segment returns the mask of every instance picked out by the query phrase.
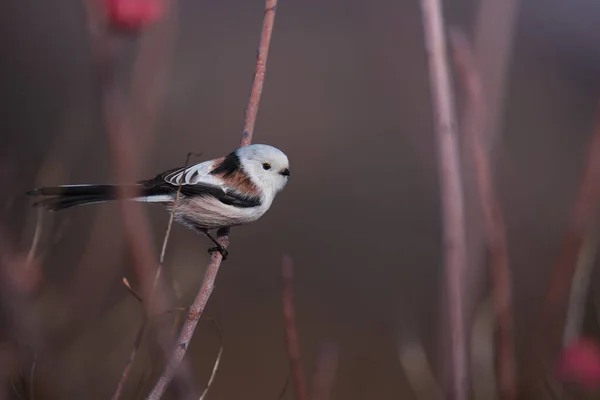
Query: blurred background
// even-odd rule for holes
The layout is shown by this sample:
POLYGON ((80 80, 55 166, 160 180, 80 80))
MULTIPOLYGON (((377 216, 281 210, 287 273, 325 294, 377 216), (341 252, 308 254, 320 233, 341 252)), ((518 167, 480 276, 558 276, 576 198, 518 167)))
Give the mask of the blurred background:
MULTIPOLYGON (((339 360, 331 399, 435 399, 419 390, 402 360, 402 349, 425 350, 427 365, 414 361, 422 380, 429 370, 442 388, 445 384, 448 328, 442 316, 445 304, 438 165, 419 1, 280 0, 253 142, 280 147, 289 157, 293 176, 268 213, 255 224, 231 230, 230 258, 222 265, 215 289, 187 354, 198 389, 206 384, 221 342, 209 318, 217 320, 222 332, 223 356, 208 399, 292 399, 292 388, 279 397, 289 375, 281 308, 281 255, 289 254, 295 263, 294 298, 304 371, 310 381, 324 342, 339 345, 339 360)), ((462 28, 470 38, 497 21, 498 34, 476 44, 482 64, 498 82, 492 101, 497 110, 489 141, 499 199, 505 214, 512 275, 518 378, 522 387, 532 341, 531 335, 577 194, 594 128, 600 84, 600 3, 587 0, 533 0, 503 3, 478 23, 485 1, 455 0, 443 2, 446 22, 462 28)), ((20 286, 2 276, 1 370, 5 399, 105 399, 113 394, 142 320, 143 308, 122 283, 123 276, 136 284, 117 204, 86 206, 44 216, 33 268, 15 278, 20 286)), ((112 182, 112 163, 98 83, 99 74, 82 1, 29 2, 6 0, 0 2, 0 201, 3 268, 24 264, 40 217, 23 192, 42 185, 112 182)), ((183 164, 188 152, 201 152, 204 160, 234 151, 239 144, 265 4, 258 0, 208 2, 173 0, 160 21, 137 33, 120 34, 114 59, 117 82, 132 99, 124 109, 134 131, 138 180, 183 164)), ((492 341, 489 331, 488 276, 476 198, 468 198, 469 258, 465 312, 469 348, 485 347, 468 361, 487 365, 471 372, 474 383, 489 382, 492 359, 482 354, 492 341)), ((209 240, 175 224, 166 256, 165 275, 181 289, 180 308, 191 304, 207 266, 209 240)), ((151 340, 144 339, 122 398, 138 398, 141 384, 148 390, 161 370, 151 340)), ((169 216, 159 206, 144 207, 150 220, 153 244, 158 255, 169 216)), ((584 398, 584 390, 562 387, 557 398, 584 398)), ((473 389, 475 398, 494 399, 493 389, 473 389)), ((523 398, 553 399, 547 388, 523 398)), ((585 325, 591 334, 599 330, 592 316, 585 325)), ((592 274, 590 302, 598 295, 592 274)), ((464 168, 467 187, 473 170, 464 168)))

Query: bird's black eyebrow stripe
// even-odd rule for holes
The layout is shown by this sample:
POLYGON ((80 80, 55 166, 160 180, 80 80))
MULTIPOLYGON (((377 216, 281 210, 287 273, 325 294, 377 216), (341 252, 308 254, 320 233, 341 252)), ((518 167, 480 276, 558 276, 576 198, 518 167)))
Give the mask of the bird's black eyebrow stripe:
POLYGON ((241 164, 240 160, 238 156, 235 152, 231 152, 221 163, 221 164, 211 171, 210 174, 214 175, 218 174, 222 174, 227 177, 240 170, 241 170, 241 164))

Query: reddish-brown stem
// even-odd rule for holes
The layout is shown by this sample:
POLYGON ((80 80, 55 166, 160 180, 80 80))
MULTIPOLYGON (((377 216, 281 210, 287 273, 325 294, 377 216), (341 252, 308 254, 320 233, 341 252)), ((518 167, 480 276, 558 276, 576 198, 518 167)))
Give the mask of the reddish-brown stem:
MULTIPOLYGON (((133 265, 140 288, 141 297, 149 301, 143 302, 145 314, 144 321, 140 329, 135 343, 112 399, 119 399, 138 350, 145 325, 145 321, 166 309, 166 300, 162 292, 154 289, 161 285, 158 281, 159 274, 153 272, 156 261, 148 220, 139 203, 122 200, 138 196, 137 189, 129 183, 137 181, 137 169, 139 165, 139 140, 132 125, 130 112, 132 108, 124 91, 120 89, 115 76, 114 60, 122 40, 120 36, 110 31, 102 8, 96 3, 90 0, 85 0, 88 25, 91 37, 94 60, 98 68, 100 94, 102 98, 102 107, 113 165, 113 175, 118 185, 119 208, 124 226, 125 237, 133 260, 133 265)), ((168 329, 160 324, 157 331, 159 344, 166 356, 170 355, 172 347, 168 329)), ((144 54, 139 53, 138 61, 144 54)))
MULTIPOLYGON (((109 145, 113 156, 115 180, 120 184, 119 189, 119 196, 124 199, 137 196, 137 192, 133 185, 127 185, 127 183, 136 181, 135 167, 136 163, 135 140, 133 136, 129 131, 125 117, 120 109, 122 106, 113 94, 106 93, 104 106, 106 111, 107 133, 109 137, 109 145)), ((128 201, 120 201, 119 206, 125 230, 126 240, 131 250, 134 268, 141 287, 140 293, 143 298, 149 298, 156 256, 152 246, 152 240, 148 221, 139 203, 128 201)))
MULTIPOLYGON (((219 266, 222 260, 222 255, 218 252, 214 252, 211 256, 211 260, 207 269, 199 291, 188 313, 177 342, 177 346, 172 354, 166 367, 147 399, 160 399, 174 375, 176 369, 183 359, 194 333, 202 313, 209 299, 213 289, 219 266)), ((227 247, 228 243, 227 237, 221 231, 218 241, 223 247, 227 247)))
POLYGON ((293 262, 289 256, 284 256, 282 264, 282 295, 283 317, 287 351, 290 364, 293 386, 296 400, 307 400, 307 395, 304 376, 302 370, 300 348, 295 320, 293 300, 293 262))
POLYGON ((266 0, 265 11, 260 41, 258 51, 254 76, 248 105, 245 112, 245 120, 241 142, 241 147, 249 145, 251 143, 259 105, 264 83, 267 62, 275 16, 278 0, 266 0))
MULTIPOLYGON (((207 267, 203 281, 181 330, 176 347, 167 364, 164 371, 149 395, 148 399, 160 399, 174 375, 175 371, 183 359, 196 328, 214 287, 214 283, 223 258, 219 252, 214 252, 207 267)), ((254 77, 249 102, 245 114, 245 121, 241 141, 241 146, 248 146, 251 142, 257 113, 260 101, 265 76, 267 59, 277 4, 277 0, 266 0, 265 12, 254 77)), ((229 245, 228 229, 223 229, 218 231, 218 242, 225 248, 229 245)))
POLYGON ((310 398, 312 400, 327 400, 331 398, 331 393, 333 389, 338 365, 339 349, 338 345, 327 343, 323 346, 317 361, 316 368, 312 383, 312 394, 310 398))
POLYGON ((542 315, 543 320, 540 329, 541 337, 545 338, 542 345, 550 347, 545 349, 537 348, 537 359, 546 350, 556 351, 560 345, 560 338, 562 331, 562 325, 565 319, 568 296, 578 259, 585 241, 590 234, 598 209, 597 205, 600 200, 600 103, 597 113, 595 130, 589 145, 587 162, 578 196, 572 210, 571 217, 563 237, 560 254, 550 281, 542 315))
POLYGON ((217 373, 224 348, 223 345, 223 339, 220 328, 216 321, 217 320, 212 320, 214 324, 216 330, 219 337, 220 347, 219 351, 215 360, 211 374, 206 386, 199 399, 200 400, 204 400, 206 397, 210 388, 211 387, 217 373))
POLYGON ((464 273, 466 266, 466 241, 465 232, 463 188, 462 181, 454 102, 446 50, 445 28, 442 15, 442 8, 439 0, 421 0, 422 14, 425 42, 428 56, 431 93, 439 157, 440 189, 442 209, 444 266, 447 301, 450 327, 449 331, 451 358, 451 378, 450 399, 465 400, 468 396, 467 354, 464 321, 464 278, 464 273))
POLYGON ((138 330, 134 343, 134 345, 127 361, 120 380, 119 381, 116 389, 112 397, 112 400, 116 400, 120 398, 124 388, 125 383, 133 365, 136 356, 140 346, 144 334, 147 321, 148 319, 144 313, 142 324, 138 330))
POLYGON ((463 33, 455 29, 450 34, 455 63, 466 95, 466 106, 462 124, 463 134, 473 158, 475 169, 476 183, 483 214, 483 226, 490 255, 490 272, 492 279, 492 298, 497 330, 496 348, 498 372, 499 399, 510 400, 516 398, 516 381, 513 331, 511 278, 503 213, 495 192, 489 158, 486 149, 483 129, 486 111, 482 93, 480 77, 470 45, 463 33))

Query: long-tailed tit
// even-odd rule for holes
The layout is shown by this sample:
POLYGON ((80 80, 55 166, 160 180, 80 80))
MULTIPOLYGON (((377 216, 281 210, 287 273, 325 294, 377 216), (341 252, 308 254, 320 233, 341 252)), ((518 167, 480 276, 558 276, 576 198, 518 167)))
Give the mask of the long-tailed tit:
MULTIPOLYGON (((224 157, 203 162, 195 165, 172 169, 157 175, 152 179, 140 181, 133 185, 138 195, 129 199, 135 201, 161 204, 171 212, 180 185, 180 195, 174 214, 174 220, 209 237, 216 247, 209 248, 209 252, 218 251, 226 258, 228 252, 210 235, 209 230, 230 227, 254 222, 262 216, 270 207, 275 197, 285 186, 290 174, 288 158, 283 152, 269 145, 255 144, 240 148, 224 157)), ((47 196, 34 204, 44 206, 52 212, 80 205, 104 202, 118 199, 118 185, 102 185, 86 184, 39 188, 26 193, 35 196, 47 196)))

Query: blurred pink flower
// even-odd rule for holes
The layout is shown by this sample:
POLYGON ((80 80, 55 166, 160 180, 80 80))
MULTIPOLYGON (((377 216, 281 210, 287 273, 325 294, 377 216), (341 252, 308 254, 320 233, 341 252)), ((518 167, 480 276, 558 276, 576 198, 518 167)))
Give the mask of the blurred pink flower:
POLYGON ((108 18, 110 24, 119 29, 134 31, 141 29, 161 18, 164 12, 164 5, 163 0, 102 0, 105 5, 108 18))
POLYGON ((588 390, 600 387, 600 346, 596 340, 591 338, 580 337, 576 339, 563 349, 558 362, 557 369, 558 376, 563 380, 578 384, 583 388, 588 390))

